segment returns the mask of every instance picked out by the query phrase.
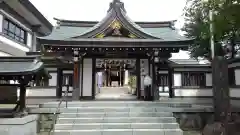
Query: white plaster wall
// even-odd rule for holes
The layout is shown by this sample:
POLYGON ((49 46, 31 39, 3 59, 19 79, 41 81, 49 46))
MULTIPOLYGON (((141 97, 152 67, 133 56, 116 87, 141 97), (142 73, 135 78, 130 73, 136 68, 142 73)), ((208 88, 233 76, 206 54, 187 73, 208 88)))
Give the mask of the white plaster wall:
POLYGON ((159 93, 159 96, 162 97, 169 97, 169 93, 159 93))
POLYGON ((240 88, 230 88, 230 97, 240 98, 240 88))
POLYGON ((26 46, 20 44, 1 35, 0 36, 0 50, 4 50, 3 51, 16 56, 24 56, 26 55, 26 51, 27 53, 30 49, 26 46))
POLYGON ((175 96, 184 96, 189 97, 193 96, 194 97, 199 97, 203 96, 204 97, 211 96, 213 95, 212 90, 213 89, 175 89, 174 92, 175 96))
POLYGON ((0 119, 1 123, 0 128, 0 135, 37 135, 37 120, 38 116, 36 115, 29 115, 22 118, 8 118, 0 119))
POLYGON ((212 86, 212 73, 206 73, 206 86, 212 86))
POLYGON ((83 62, 83 95, 81 96, 92 96, 92 59, 84 59, 83 62))
POLYGON ((211 69, 207 68, 174 68, 174 71, 211 71, 211 69))
POLYGON ((235 83, 236 85, 240 85, 240 69, 235 69, 234 73, 235 71, 235 83))
POLYGON ((0 33, 2 33, 3 27, 3 16, 4 15, 0 14, 0 33))
MULTIPOLYGON (((26 92, 26 97, 55 97, 56 95, 56 88, 40 88, 42 89, 38 88, 29 88, 31 89, 27 89, 26 92)), ((19 92, 20 92, 18 88, 18 96, 20 95, 19 92)))
POLYGON ((182 84, 181 80, 182 82, 181 77, 181 73, 174 73, 174 78, 173 76, 174 81, 173 86, 181 86, 182 85, 181 82, 182 84))
POLYGON ((57 86, 57 73, 51 73, 49 74, 53 77, 50 79, 49 80, 49 86, 57 86))
POLYGON ((164 87, 159 87, 159 92, 163 92, 163 88, 164 88, 164 91, 167 92, 169 91, 169 87, 167 86, 164 87))
POLYGON ((27 35, 27 46, 31 48, 32 46, 32 34, 28 32, 27 35))
POLYGON ((73 71, 69 70, 63 70, 63 73, 68 74, 73 74, 73 71))

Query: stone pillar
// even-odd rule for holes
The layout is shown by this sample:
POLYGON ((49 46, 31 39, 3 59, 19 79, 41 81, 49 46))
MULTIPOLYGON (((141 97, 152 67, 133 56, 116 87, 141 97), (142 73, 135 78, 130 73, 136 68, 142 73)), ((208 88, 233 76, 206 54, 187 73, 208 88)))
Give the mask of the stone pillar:
POLYGON ((125 70, 124 81, 124 85, 127 86, 128 84, 129 74, 128 70, 125 70))

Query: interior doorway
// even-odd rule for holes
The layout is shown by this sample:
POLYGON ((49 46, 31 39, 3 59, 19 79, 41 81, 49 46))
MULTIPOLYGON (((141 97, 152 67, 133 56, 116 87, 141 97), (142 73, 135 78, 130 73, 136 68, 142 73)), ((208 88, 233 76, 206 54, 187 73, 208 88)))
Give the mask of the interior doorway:
POLYGON ((132 76, 135 76, 136 65, 135 67, 136 60, 134 59, 115 59, 109 58, 111 59, 96 59, 96 87, 95 99, 98 100, 104 100, 109 99, 114 100, 112 99, 121 100, 136 100, 136 96, 135 92, 137 88, 132 85, 131 86, 132 79, 131 81, 132 76))

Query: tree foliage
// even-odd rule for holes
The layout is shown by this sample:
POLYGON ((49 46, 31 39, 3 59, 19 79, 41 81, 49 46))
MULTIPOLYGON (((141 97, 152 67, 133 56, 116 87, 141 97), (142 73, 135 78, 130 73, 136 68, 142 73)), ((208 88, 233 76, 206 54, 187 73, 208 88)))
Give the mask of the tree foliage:
POLYGON ((186 37, 194 39, 194 43, 190 47, 191 56, 196 58, 201 57, 211 60, 211 56, 210 33, 210 23, 214 23, 214 30, 213 35, 214 33, 215 49, 215 55, 221 56, 224 55, 223 45, 230 44, 233 39, 237 39, 239 37, 240 25, 240 0, 188 0, 184 13, 185 18, 185 22, 184 26, 182 30, 186 32, 186 37), (214 12, 213 22, 210 22, 209 15, 209 10, 213 10, 214 12))

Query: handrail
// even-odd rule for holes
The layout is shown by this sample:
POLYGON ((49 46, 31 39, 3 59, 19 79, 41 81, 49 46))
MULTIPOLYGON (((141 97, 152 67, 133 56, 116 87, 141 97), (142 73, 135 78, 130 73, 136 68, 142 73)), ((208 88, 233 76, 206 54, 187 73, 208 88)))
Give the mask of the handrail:
POLYGON ((49 135, 51 135, 51 133, 54 133, 52 135, 54 135, 55 131, 55 125, 57 121, 58 117, 59 112, 60 114, 60 109, 61 105, 65 98, 66 104, 66 109, 68 106, 67 105, 68 103, 67 98, 69 90, 69 86, 67 86, 67 90, 65 91, 63 96, 60 100, 57 107, 55 112, 54 113, 53 121, 52 125, 53 123, 52 127, 49 132, 49 135))

